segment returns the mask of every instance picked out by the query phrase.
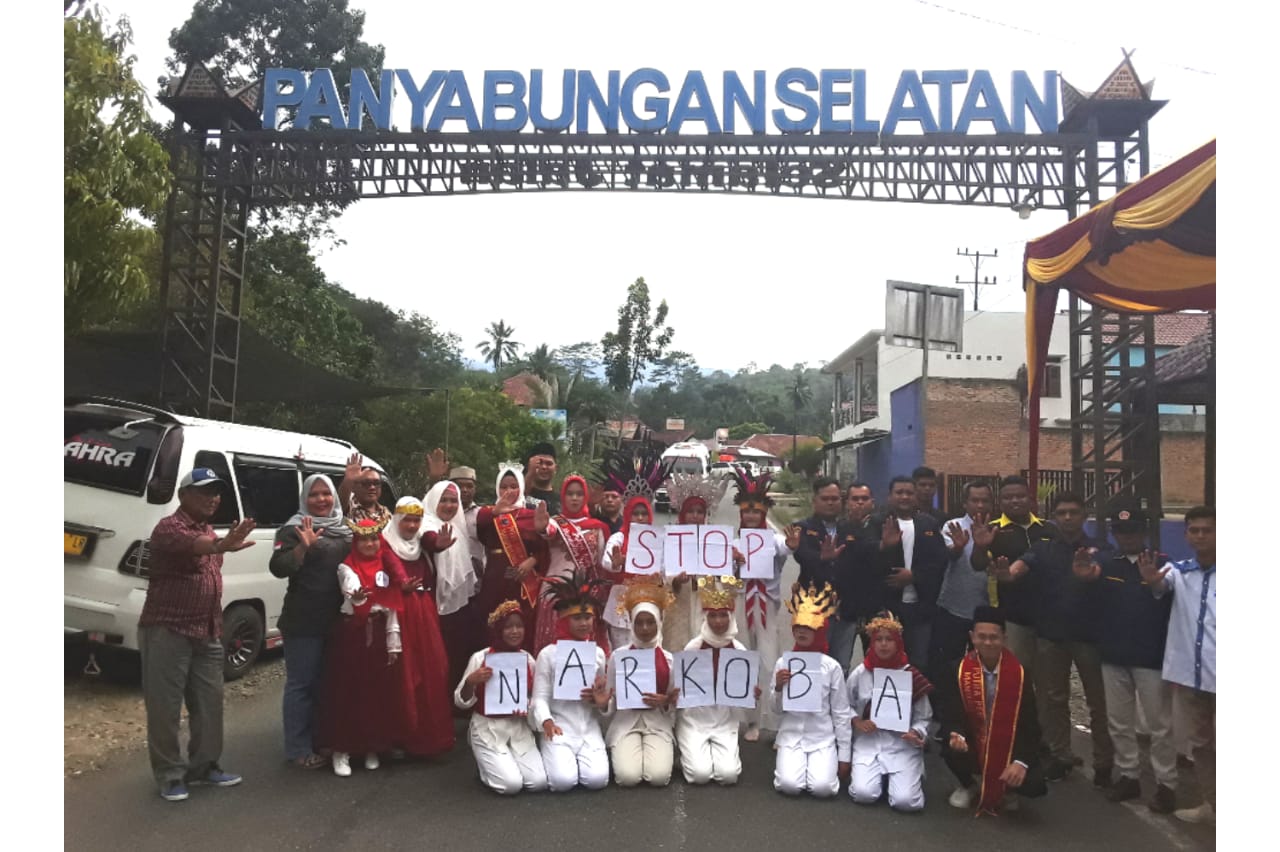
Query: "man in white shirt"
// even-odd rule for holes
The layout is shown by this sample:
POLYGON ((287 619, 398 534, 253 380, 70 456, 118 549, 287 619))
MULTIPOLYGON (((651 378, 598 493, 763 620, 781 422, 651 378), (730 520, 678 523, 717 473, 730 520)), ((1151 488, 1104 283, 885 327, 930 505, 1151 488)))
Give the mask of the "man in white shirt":
MULTIPOLYGON (((994 500, 991 485, 978 481, 965 483, 963 491, 965 515, 947 523, 942 532, 943 540, 947 548, 949 561, 937 601, 938 608, 934 618, 930 657, 936 668, 963 656, 967 649, 973 614, 978 607, 989 605, 987 574, 973 570, 971 559, 973 549, 972 530, 975 525, 982 527, 990 520, 994 500)), ((946 676, 937 672, 929 672, 935 677, 946 676)))
POLYGON ((1216 511, 1211 507, 1197 506, 1185 514, 1185 536, 1196 557, 1158 567, 1148 552, 1139 558, 1138 566, 1143 578, 1158 598, 1170 592, 1174 595, 1164 658, 1162 677, 1173 685, 1175 728, 1190 747, 1200 788, 1206 800, 1198 806, 1175 811, 1175 816, 1184 821, 1198 823, 1214 823, 1216 804, 1216 511))

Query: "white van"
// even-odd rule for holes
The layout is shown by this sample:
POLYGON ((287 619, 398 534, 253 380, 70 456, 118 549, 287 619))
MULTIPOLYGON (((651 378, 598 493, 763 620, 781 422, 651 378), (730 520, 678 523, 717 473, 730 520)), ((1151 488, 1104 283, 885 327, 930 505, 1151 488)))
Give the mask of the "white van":
MULTIPOLYGON (((92 647, 137 651, 137 624, 148 586, 148 538, 157 522, 177 509, 176 482, 186 472, 197 466, 211 468, 230 485, 231 499, 224 498, 212 525, 223 532, 242 517, 255 518, 257 526, 250 536, 258 545, 223 556, 223 640, 227 656, 224 676, 230 680, 244 674, 263 650, 283 643, 277 626, 287 582, 268 573, 273 537, 280 525, 298 511, 302 479, 312 473, 325 473, 340 485, 348 456, 357 451, 350 443, 336 439, 178 415, 140 404, 99 398, 67 399, 64 411, 64 630, 67 640, 87 639, 92 647)), ((393 487, 383 472, 382 502, 394 507, 393 487)), ((366 458, 365 464, 381 471, 379 464, 366 458)))
MULTIPOLYGON (((676 473, 696 475, 706 475, 711 467, 710 452, 704 444, 698 441, 675 442, 661 454, 662 461, 671 464, 670 474, 676 473)), ((671 511, 670 501, 665 484, 655 492, 654 501, 655 511, 671 511)))

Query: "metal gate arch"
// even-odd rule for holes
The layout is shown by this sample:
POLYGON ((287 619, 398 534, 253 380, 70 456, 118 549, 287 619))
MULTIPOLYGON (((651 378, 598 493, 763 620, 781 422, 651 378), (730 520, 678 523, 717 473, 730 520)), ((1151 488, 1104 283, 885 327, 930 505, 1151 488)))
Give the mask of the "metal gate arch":
MULTIPOLYGON (((202 65, 193 65, 159 99, 176 114, 170 150, 174 185, 166 210, 161 278, 162 311, 161 400, 174 411, 234 420, 245 261, 252 208, 329 202, 345 205, 367 198, 518 192, 717 192, 743 195, 1062 210, 1070 219, 1126 186, 1131 163, 1142 177, 1149 171, 1148 119, 1165 104, 1145 97, 1093 100, 1062 82, 1065 115, 1057 134, 927 135, 821 134, 702 135, 391 131, 264 131, 260 117, 261 84, 228 91, 202 65)), ((1122 489, 1160 498, 1155 415, 1142 419, 1126 389, 1154 375, 1154 356, 1135 367, 1123 356, 1119 368, 1105 362, 1138 340, 1154 351, 1153 319, 1086 310, 1071 297, 1073 461, 1083 491, 1085 469, 1096 470, 1098 483, 1123 479, 1122 489), (1089 336, 1088 356, 1078 341, 1089 336)), ((1100 93, 1122 73, 1137 80, 1127 56, 1100 93)))

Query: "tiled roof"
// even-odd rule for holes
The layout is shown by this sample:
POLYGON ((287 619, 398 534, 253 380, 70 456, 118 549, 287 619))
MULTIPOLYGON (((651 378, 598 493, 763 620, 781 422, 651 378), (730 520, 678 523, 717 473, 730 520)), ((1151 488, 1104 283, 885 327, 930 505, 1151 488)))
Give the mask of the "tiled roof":
MULTIPOLYGON (((790 452, 793 444, 793 435, 787 434, 769 433, 771 434, 754 434, 747 439, 741 442, 740 446, 748 447, 766 452, 775 457, 781 458, 790 452)), ((821 444, 823 439, 810 435, 799 435, 797 438, 798 444, 815 443, 821 444)))
POLYGON ((530 372, 523 372, 504 380, 503 385, 503 393, 517 405, 525 407, 535 407, 539 403, 531 383, 535 386, 539 385, 548 390, 545 382, 530 372))
POLYGON ((1171 346, 1180 347, 1185 345, 1208 329, 1208 313, 1173 313, 1155 315, 1155 343, 1159 346, 1171 346))
POLYGON ((1163 384, 1183 381, 1203 377, 1208 373, 1210 348, 1210 335, 1208 329, 1185 344, 1155 360, 1155 374, 1157 383, 1163 384))

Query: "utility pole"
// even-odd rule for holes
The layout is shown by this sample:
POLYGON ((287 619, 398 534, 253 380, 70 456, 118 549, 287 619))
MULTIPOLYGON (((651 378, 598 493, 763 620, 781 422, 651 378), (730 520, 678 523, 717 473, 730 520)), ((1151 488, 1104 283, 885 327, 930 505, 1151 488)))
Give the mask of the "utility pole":
MULTIPOLYGON (((962 251, 957 249, 957 256, 972 257, 974 265, 973 291, 974 293, 973 310, 978 311, 978 298, 980 286, 993 285, 997 283, 995 278, 990 276, 984 276, 980 282, 978 275, 981 262, 983 258, 996 258, 999 250, 995 248, 991 254, 985 254, 980 251, 970 252, 967 248, 962 251)), ((958 274, 955 279, 956 284, 961 284, 958 274)))

